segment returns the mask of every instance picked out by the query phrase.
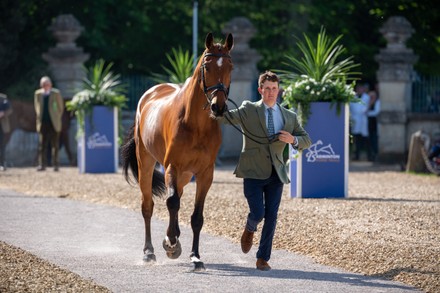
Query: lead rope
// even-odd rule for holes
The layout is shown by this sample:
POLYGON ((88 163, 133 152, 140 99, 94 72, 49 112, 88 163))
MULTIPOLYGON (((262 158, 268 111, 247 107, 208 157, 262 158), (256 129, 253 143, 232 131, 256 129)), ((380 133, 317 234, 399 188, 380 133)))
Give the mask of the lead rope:
POLYGON ((240 110, 238 106, 233 100, 229 98, 228 101, 229 101, 236 107, 241 123, 242 128, 248 133, 246 133, 239 128, 239 127, 232 123, 228 116, 227 117, 228 113, 226 113, 225 117, 229 124, 233 126, 236 130, 249 139, 261 145, 268 145, 278 140, 277 135, 279 134, 277 133, 270 136, 259 136, 254 134, 247 129, 245 125, 244 120, 240 112, 240 110), (252 137, 264 139, 268 140, 268 142, 262 142, 255 139, 252 137), (249 136, 252 135, 253 137, 249 136))

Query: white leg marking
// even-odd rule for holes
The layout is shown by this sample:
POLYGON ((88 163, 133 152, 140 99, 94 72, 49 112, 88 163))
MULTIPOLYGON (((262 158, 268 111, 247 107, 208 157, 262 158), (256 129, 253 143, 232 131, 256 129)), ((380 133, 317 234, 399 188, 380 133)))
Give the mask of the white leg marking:
POLYGON ((168 236, 165 236, 166 245, 171 248, 173 248, 177 246, 178 237, 176 237, 176 242, 175 244, 171 244, 171 242, 168 236))

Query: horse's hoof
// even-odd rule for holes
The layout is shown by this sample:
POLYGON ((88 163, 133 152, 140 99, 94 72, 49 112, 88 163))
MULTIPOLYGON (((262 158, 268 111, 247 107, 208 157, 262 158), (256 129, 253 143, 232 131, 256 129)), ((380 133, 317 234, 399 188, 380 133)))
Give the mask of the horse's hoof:
POLYGON ((194 272, 204 272, 205 270, 204 264, 201 260, 200 262, 200 258, 195 256, 196 255, 191 255, 190 258, 192 263, 194 263, 194 272))
POLYGON ((148 263, 152 263, 156 262, 156 256, 153 254, 144 254, 143 260, 148 263))
POLYGON ((168 257, 168 258, 173 259, 177 259, 181 255, 182 251, 181 245, 179 240, 177 240, 176 244, 172 245, 168 244, 170 243, 164 239, 163 243, 163 247, 165 250, 168 257))
POLYGON ((204 268, 204 263, 200 261, 198 262, 194 262, 194 272, 202 272, 206 271, 205 266, 204 268))

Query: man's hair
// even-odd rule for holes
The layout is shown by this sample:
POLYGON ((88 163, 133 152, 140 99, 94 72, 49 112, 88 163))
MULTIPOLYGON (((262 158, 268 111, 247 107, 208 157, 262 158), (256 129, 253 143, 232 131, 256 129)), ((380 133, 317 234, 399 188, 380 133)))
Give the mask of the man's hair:
POLYGON ((40 80, 40 85, 41 87, 44 83, 49 82, 52 86, 52 82, 51 79, 47 76, 43 76, 40 80))
POLYGON ((274 73, 270 71, 263 72, 265 73, 260 74, 258 82, 259 87, 261 88, 263 84, 266 80, 273 82, 277 82, 279 86, 280 81, 279 77, 274 73))

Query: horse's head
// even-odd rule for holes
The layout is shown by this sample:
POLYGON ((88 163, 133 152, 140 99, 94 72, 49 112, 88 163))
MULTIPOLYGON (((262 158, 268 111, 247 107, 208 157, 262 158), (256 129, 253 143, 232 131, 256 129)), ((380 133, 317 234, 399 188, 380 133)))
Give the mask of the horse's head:
POLYGON ((228 98, 229 89, 231 81, 231 72, 233 68, 231 57, 229 54, 233 46, 233 36, 229 33, 224 44, 214 43, 214 41, 212 33, 208 33, 205 40, 205 45, 206 49, 202 57, 200 69, 200 83, 208 102, 212 116, 221 118, 227 109, 226 103, 228 98))

